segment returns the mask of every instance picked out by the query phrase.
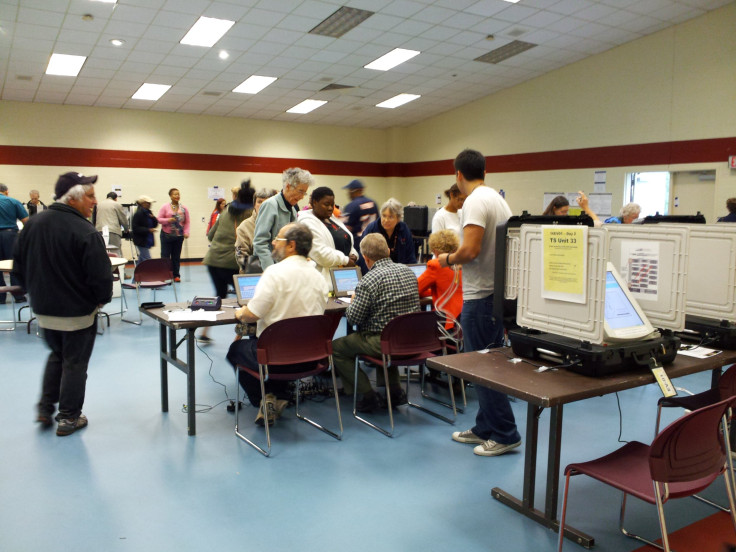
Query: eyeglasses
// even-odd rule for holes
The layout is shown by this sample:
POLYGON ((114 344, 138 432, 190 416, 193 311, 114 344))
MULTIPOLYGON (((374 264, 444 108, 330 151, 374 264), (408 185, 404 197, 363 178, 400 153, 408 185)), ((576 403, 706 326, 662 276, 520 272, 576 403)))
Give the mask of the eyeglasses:
POLYGON ((286 238, 278 237, 276 237, 272 240, 275 241, 290 241, 286 238))

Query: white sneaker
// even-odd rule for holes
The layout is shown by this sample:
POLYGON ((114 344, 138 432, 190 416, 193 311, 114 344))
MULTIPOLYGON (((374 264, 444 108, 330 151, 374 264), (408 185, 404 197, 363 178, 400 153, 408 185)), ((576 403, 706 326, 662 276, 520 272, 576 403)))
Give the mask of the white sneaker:
POLYGON ((483 442, 474 448, 474 454, 482 456, 496 456, 501 455, 521 445, 521 441, 510 444, 501 444, 492 440, 488 440, 483 442))
POLYGON ((457 442, 471 444, 480 444, 485 442, 484 440, 476 435, 470 429, 460 432, 454 432, 452 435, 452 439, 457 442))

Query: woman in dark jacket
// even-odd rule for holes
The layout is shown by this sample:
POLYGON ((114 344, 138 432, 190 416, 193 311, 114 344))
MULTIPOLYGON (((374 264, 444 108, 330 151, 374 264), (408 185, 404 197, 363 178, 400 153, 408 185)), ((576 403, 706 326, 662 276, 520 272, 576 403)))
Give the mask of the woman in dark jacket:
POLYGON ((404 264, 416 263, 416 251, 411 232, 408 226, 403 220, 403 206, 398 200, 391 198, 382 205, 380 212, 380 219, 374 221, 368 225, 363 233, 363 236, 372 233, 379 233, 384 236, 388 244, 392 261, 404 264))
POLYGON ((138 262, 151 259, 150 250, 154 244, 154 237, 155 229, 158 225, 158 221, 155 215, 154 216, 150 209, 154 200, 147 196, 143 195, 137 199, 138 207, 132 218, 132 226, 133 242, 137 249, 138 255, 138 262))

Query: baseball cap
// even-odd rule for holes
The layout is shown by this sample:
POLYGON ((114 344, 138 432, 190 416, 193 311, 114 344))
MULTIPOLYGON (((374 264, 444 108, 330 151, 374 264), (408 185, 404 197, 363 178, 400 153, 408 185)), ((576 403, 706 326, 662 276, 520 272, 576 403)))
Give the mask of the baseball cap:
POLYGON ((152 198, 146 195, 140 195, 136 201, 138 204, 145 203, 153 203, 154 201, 152 198))
POLYGON ((62 197, 73 187, 80 184, 91 184, 96 182, 98 178, 98 175, 88 176, 84 176, 83 174, 76 172, 67 172, 66 174, 60 175, 55 186, 55 199, 59 199, 62 197))
POLYGON ((343 185, 343 189, 354 190, 358 189, 362 189, 364 188, 364 184, 359 180, 358 179, 354 179, 348 184, 344 186, 343 185))

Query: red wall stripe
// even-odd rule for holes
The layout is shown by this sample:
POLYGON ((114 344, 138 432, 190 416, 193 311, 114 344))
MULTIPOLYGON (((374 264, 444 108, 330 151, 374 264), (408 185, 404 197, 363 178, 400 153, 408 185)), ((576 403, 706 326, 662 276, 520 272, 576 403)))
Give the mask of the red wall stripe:
MULTIPOLYGON (((113 150, 0 145, 0 164, 75 167, 113 167, 158 169, 280 173, 287 167, 298 166, 320 175, 391 177, 412 177, 453 175, 452 159, 409 163, 380 163, 223 155, 113 150)), ((493 156, 487 157, 487 172, 492 173, 537 171, 628 166, 666 165, 671 164, 727 162, 729 156, 736 155, 736 137, 588 148, 493 156)))

